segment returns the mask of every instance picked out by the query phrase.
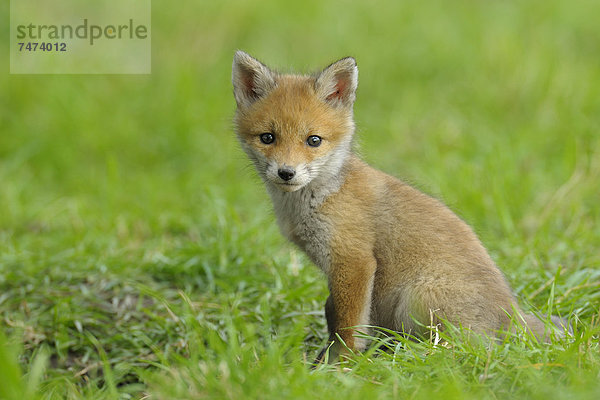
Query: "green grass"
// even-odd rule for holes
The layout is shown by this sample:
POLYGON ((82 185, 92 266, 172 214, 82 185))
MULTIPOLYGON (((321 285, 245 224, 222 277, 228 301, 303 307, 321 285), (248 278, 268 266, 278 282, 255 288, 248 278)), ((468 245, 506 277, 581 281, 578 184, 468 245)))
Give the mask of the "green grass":
MULTIPOLYGON (((20 399, 139 398, 170 399, 209 398, 465 398, 600 399, 600 206, 599 202, 600 162, 600 3, 593 1, 524 1, 322 2, 241 2, 153 2, 153 71, 151 76, 10 76, 7 59, 0 75, 0 333, 0 398, 20 399), (546 346, 515 338, 491 348, 458 342, 448 348, 413 342, 381 354, 374 349, 339 366, 314 370, 307 368, 327 336, 322 306, 327 295, 325 280, 304 256, 279 236, 264 188, 238 147, 230 125, 234 107, 230 77, 232 55, 238 47, 283 70, 312 71, 348 54, 356 57, 360 68, 358 98, 355 109, 361 153, 368 162, 442 199, 475 228, 526 308, 572 316, 576 337, 546 346)), ((3 2, 0 17, 8 21, 8 3, 3 2)), ((7 56, 7 42, 1 41, 0 50, 7 56)))

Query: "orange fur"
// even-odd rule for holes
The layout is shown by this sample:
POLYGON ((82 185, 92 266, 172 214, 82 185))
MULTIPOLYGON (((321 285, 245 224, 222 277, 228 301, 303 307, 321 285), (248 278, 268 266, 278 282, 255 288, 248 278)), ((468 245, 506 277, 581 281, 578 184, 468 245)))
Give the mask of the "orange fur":
POLYGON ((238 131, 242 138, 264 149, 264 155, 268 158, 273 159, 280 163, 285 162, 296 166, 300 161, 309 162, 330 150, 353 127, 348 122, 346 112, 325 107, 322 102, 317 99, 310 83, 310 78, 290 75, 279 76, 277 87, 271 92, 267 98, 259 100, 252 108, 239 114, 237 118, 238 131), (280 136, 281 140, 280 146, 269 146, 261 144, 257 135, 271 131, 288 133, 280 136), (316 131, 326 142, 315 151, 303 145, 306 136, 316 131))

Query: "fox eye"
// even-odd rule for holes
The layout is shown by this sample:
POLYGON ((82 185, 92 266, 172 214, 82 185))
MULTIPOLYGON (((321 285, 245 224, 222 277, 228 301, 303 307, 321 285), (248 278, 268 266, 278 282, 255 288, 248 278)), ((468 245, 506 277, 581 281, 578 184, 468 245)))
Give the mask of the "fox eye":
POLYGON ((262 143, 266 144, 270 144, 274 142, 275 138, 275 136, 271 133, 264 133, 260 135, 260 139, 262 143))
POLYGON ((316 135, 312 135, 307 138, 307 144, 312 147, 316 147, 320 146, 322 140, 321 137, 320 137, 316 135))

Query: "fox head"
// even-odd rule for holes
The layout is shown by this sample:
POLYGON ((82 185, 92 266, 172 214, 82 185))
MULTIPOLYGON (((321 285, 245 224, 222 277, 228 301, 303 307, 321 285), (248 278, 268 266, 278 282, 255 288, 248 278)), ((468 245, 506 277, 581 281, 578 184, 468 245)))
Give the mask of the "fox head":
POLYGON ((255 165, 259 174, 266 184, 286 192, 296 191, 314 182, 333 179, 339 174, 343 164, 350 151, 354 131, 353 108, 358 80, 358 68, 353 57, 344 58, 332 64, 319 73, 311 76, 283 74, 276 73, 245 52, 237 51, 234 56, 232 78, 237 109, 235 117, 236 133, 244 150, 255 165))

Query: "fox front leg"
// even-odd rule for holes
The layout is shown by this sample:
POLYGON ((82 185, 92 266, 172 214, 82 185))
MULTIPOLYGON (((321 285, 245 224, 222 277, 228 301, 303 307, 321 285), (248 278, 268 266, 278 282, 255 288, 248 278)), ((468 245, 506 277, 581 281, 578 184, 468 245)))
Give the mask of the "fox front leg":
POLYGON ((336 319, 335 310, 333 306, 333 300, 331 294, 327 299, 325 305, 325 313, 329 334, 329 338, 327 344, 319 353, 314 363, 315 364, 324 363, 328 351, 329 349, 328 358, 329 361, 337 359, 339 357, 339 353, 333 347, 336 337, 335 333, 336 319))
POLYGON ((343 355, 355 350, 363 350, 366 344, 365 340, 354 336, 362 326, 369 325, 372 290, 376 261, 368 259, 358 264, 355 258, 352 263, 339 263, 332 269, 329 280, 330 294, 325 305, 325 311, 329 333, 328 345, 320 351, 315 363, 320 363, 324 362, 328 351, 328 363, 336 362, 343 355))

